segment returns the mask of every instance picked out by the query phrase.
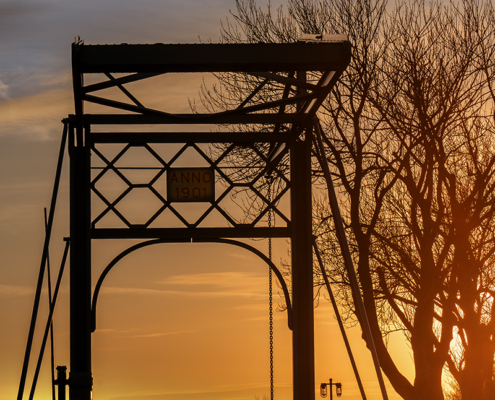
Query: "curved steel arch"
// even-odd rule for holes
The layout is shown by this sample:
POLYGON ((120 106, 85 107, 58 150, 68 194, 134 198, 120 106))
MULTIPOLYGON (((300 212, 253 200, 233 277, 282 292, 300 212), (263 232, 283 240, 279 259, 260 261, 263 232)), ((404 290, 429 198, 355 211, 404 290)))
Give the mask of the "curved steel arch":
MULTIPOLYGON (((141 248, 156 244, 175 243, 190 243, 194 240, 188 238, 182 239, 170 239, 155 239, 140 243, 130 247, 119 254, 111 261, 102 273, 98 281, 93 295, 91 312, 92 320, 91 332, 95 332, 96 328, 96 308, 99 292, 105 278, 114 266, 127 255, 141 248)), ((245 243, 230 239, 216 238, 197 238, 193 242, 201 243, 218 243, 229 244, 241 247, 253 253, 265 261, 277 277, 283 290, 287 306, 288 324, 289 329, 292 330, 292 309, 290 297, 287 286, 281 273, 269 258, 260 251, 253 247, 245 243)))

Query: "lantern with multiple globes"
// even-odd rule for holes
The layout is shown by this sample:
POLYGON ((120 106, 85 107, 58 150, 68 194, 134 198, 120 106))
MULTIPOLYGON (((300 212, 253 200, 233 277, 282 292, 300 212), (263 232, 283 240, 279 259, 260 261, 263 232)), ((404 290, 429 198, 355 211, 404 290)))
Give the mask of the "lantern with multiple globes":
POLYGON ((327 397, 328 393, 327 387, 329 386, 330 394, 330 399, 332 400, 333 398, 333 391, 332 386, 335 386, 337 397, 341 397, 342 395, 342 384, 340 383, 333 383, 333 382, 332 378, 331 380, 330 378, 329 383, 322 383, 320 386, 320 394, 323 398, 327 397))

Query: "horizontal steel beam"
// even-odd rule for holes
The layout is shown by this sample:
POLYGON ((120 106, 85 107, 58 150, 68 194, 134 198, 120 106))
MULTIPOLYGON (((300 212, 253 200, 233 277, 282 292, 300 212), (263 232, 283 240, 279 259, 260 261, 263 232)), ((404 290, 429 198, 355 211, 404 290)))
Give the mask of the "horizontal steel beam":
POLYGON ((212 228, 139 228, 92 228, 91 233, 91 239, 162 239, 173 238, 177 239, 184 238, 269 238, 267 237, 277 238, 290 237, 291 232, 289 227, 261 227, 257 228, 253 227, 212 228))
POLYGON ((91 132, 90 137, 92 143, 123 143, 127 144, 154 143, 279 143, 288 142, 290 138, 290 133, 252 132, 91 132))
POLYGON ((306 115, 300 114, 257 114, 235 115, 207 114, 177 114, 163 115, 115 114, 84 114, 83 119, 83 124, 98 125, 145 125, 152 124, 156 125, 165 124, 175 124, 179 125, 196 124, 265 124, 288 123, 298 123, 304 121, 306 115))
POLYGON ((78 53, 75 60, 81 73, 127 73, 196 72, 244 72, 283 71, 315 71, 344 70, 348 64, 351 56, 351 46, 349 40, 335 43, 271 43, 249 44, 131 44, 109 45, 94 45, 78 44, 78 53))

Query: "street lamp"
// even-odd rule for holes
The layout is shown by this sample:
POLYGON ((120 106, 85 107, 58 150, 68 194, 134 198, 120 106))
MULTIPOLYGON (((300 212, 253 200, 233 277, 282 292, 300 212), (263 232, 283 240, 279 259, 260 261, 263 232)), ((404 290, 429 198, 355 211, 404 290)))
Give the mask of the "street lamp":
POLYGON ((330 386, 330 400, 334 399, 333 398, 333 395, 332 386, 336 386, 336 391, 337 397, 341 397, 342 395, 342 384, 340 383, 333 383, 333 382, 332 378, 331 380, 330 378, 329 383, 322 383, 320 387, 320 393, 321 397, 325 398, 327 395, 327 386, 330 386))

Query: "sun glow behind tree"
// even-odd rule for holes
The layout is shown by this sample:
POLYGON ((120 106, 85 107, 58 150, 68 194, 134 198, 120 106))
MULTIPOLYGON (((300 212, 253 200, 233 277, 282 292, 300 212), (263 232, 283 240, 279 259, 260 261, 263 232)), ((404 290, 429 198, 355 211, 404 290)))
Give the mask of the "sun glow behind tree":
MULTIPOLYGON (((232 21, 223 26, 224 42, 263 42, 296 41, 301 33, 347 33, 353 45, 353 59, 319 115, 324 132, 325 151, 338 189, 349 238, 382 367, 397 392, 405 399, 431 398, 442 399, 442 374, 448 370, 453 375, 464 398, 492 398, 495 389, 493 380, 495 320, 491 321, 494 287, 495 228, 495 161, 493 149, 495 130, 495 14, 491 1, 466 0, 455 3, 397 2, 340 0, 319 2, 295 0, 274 12, 269 3, 266 12, 253 0, 239 0, 232 21), (408 381, 395 364, 386 346, 386 336, 397 331, 403 332, 411 344, 416 372, 415 382, 408 381)), ((325 200, 315 203, 315 230, 331 275, 339 288, 339 301, 350 321, 360 320, 349 290, 349 281, 327 205, 325 200)), ((241 76, 225 75, 223 90, 203 91, 204 101, 213 108, 221 108, 242 96, 232 89, 257 85, 241 76)), ((315 163, 314 173, 317 184, 325 186, 320 167, 315 163)))

